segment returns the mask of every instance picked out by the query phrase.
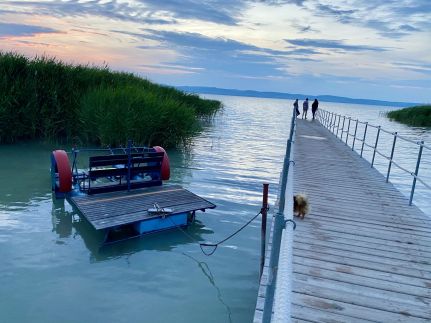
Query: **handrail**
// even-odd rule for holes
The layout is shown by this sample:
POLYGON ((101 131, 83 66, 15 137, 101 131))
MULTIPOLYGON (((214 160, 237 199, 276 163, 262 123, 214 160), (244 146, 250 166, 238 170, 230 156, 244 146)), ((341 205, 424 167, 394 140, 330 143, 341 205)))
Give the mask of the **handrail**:
POLYGON ((294 164, 293 160, 294 138, 296 130, 296 111, 293 109, 290 132, 287 142, 286 150, 281 177, 281 183, 278 196, 278 210, 274 217, 271 251, 270 250, 268 277, 266 288, 262 320, 263 323, 276 322, 290 322, 291 310, 290 312, 291 304, 290 298, 291 292, 292 260, 293 254, 292 249, 294 222, 292 221, 293 215, 293 174, 294 164))
POLYGON ((332 112, 320 109, 317 118, 321 124, 347 145, 348 145, 348 137, 349 135, 353 137, 352 149, 354 152, 354 144, 356 140, 362 142, 360 153, 360 157, 362 157, 364 146, 365 146, 373 150, 373 155, 370 164, 372 168, 374 165, 375 155, 377 154, 383 157, 389 161, 386 177, 386 182, 389 182, 389 179, 392 165, 394 165, 399 169, 409 174, 413 177, 413 180, 410 192, 409 205, 412 205, 416 184, 417 180, 427 188, 431 190, 431 186, 425 183, 418 175, 420 167, 421 159, 424 148, 431 151, 431 146, 425 145, 424 141, 416 141, 400 135, 396 132, 389 131, 384 129, 379 125, 373 125, 367 122, 361 121, 332 112), (400 165, 393 160, 397 139, 400 139, 413 144, 418 145, 419 149, 416 164, 415 171, 410 171, 400 165), (392 148, 390 157, 386 155, 377 149, 379 141, 380 131, 393 136, 392 148), (374 145, 371 145, 365 142, 368 126, 377 129, 377 131, 374 145), (357 136, 357 124, 361 124, 365 125, 362 138, 357 136), (350 125, 351 121, 356 122, 355 132, 354 134, 350 133, 350 125), (349 122, 348 130, 344 130, 344 122, 347 118, 349 122), (340 128, 340 121, 343 117, 343 122, 340 137, 338 135, 340 128), (343 141, 343 134, 346 133, 346 139, 343 141), (338 123, 336 123, 337 117, 338 119, 338 123))

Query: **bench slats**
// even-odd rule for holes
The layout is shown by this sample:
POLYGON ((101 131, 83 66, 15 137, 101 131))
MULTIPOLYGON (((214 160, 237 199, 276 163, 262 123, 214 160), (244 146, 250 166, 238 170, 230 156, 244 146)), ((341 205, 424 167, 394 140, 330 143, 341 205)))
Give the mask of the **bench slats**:
MULTIPOLYGON (((117 191, 126 190, 128 187, 127 183, 115 184, 117 183, 107 183, 106 185, 100 186, 93 186, 88 189, 88 194, 94 194, 110 192, 117 191)), ((130 183, 130 187, 131 189, 148 187, 153 186, 159 186, 163 185, 161 180, 156 180, 148 181, 140 180, 138 181, 131 181, 130 183)))
MULTIPOLYGON (((127 166, 122 168, 109 168, 97 169, 93 169, 88 172, 88 176, 91 178, 95 178, 115 176, 125 176, 128 174, 128 170, 127 166)), ((160 172, 160 165, 158 166, 147 166, 131 167, 130 170, 131 177, 133 177, 141 173, 156 172, 160 172)))
MULTIPOLYGON (((89 164, 89 168, 96 167, 110 166, 119 165, 127 165, 128 161, 128 156, 113 155, 113 158, 99 158, 102 157, 112 157, 110 156, 100 156, 90 157, 89 164)), ((163 159, 163 153, 155 153, 150 156, 145 156, 141 155, 137 156, 131 155, 131 163, 161 163, 163 159)))
POLYGON ((146 152, 134 153, 130 154, 130 170, 129 167, 129 156, 126 154, 117 154, 101 156, 95 156, 89 157, 89 171, 86 173, 88 177, 88 185, 87 190, 88 194, 92 194, 116 191, 124 190, 128 188, 127 179, 120 181, 91 185, 91 181, 103 177, 109 177, 130 176, 130 188, 139 188, 162 185, 162 181, 160 179, 162 162, 164 157, 164 152, 146 152), (153 175, 151 180, 133 180, 132 178, 141 174, 149 174, 153 175))

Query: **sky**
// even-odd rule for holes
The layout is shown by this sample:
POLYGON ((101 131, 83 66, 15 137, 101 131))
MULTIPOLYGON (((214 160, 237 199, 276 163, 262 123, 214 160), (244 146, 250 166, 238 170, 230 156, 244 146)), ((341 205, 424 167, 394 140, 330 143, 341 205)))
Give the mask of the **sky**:
POLYGON ((201 0, 0 0, 0 50, 4 52, 13 51, 31 57, 44 55, 57 58, 72 64, 106 65, 113 70, 132 72, 152 81, 173 86, 205 86, 249 90, 300 93, 311 95, 334 95, 358 98, 431 103, 431 0, 201 0))

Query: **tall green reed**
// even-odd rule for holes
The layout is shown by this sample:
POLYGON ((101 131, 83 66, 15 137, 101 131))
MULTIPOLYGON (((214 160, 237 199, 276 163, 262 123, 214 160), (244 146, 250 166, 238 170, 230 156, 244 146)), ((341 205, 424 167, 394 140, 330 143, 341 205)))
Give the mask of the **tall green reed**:
POLYGON ((0 53, 0 143, 11 143, 19 140, 36 139, 44 139, 70 142, 119 145, 131 139, 140 144, 172 146, 186 142, 199 131, 199 120, 204 117, 211 117, 222 107, 219 101, 201 99, 199 96, 185 93, 172 88, 155 84, 129 73, 112 72, 106 67, 75 66, 62 63, 54 58, 40 57, 29 59, 17 53, 0 53))

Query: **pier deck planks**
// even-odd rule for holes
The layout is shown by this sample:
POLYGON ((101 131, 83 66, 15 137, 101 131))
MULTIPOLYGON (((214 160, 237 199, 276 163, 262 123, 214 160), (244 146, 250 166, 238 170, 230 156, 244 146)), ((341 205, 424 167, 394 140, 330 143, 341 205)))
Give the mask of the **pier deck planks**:
MULTIPOLYGON (((311 213, 303 220, 296 220, 297 228, 294 233, 292 295, 292 322, 431 322, 431 218, 414 206, 408 206, 408 199, 390 184, 385 182, 385 178, 364 160, 317 122, 298 120, 295 149, 294 191, 307 193, 311 206, 311 213)), ((265 289, 260 287, 254 322, 260 322, 265 289)))
POLYGON ((158 203, 160 207, 173 209, 173 214, 206 209, 215 207, 215 205, 183 188, 177 185, 165 185, 141 189, 134 189, 129 192, 125 191, 121 191, 91 195, 85 195, 75 196, 70 198, 71 203, 76 206, 81 213, 92 225, 97 230, 106 229, 139 221, 156 216, 148 214, 147 210, 153 207, 154 203, 158 203))

